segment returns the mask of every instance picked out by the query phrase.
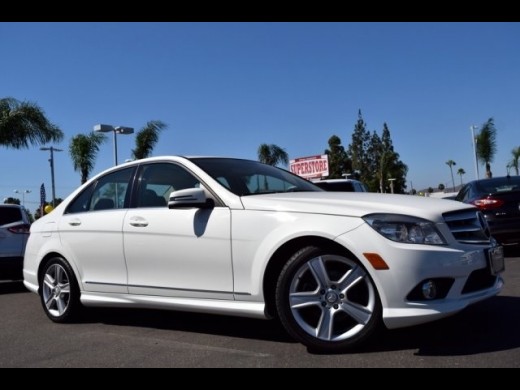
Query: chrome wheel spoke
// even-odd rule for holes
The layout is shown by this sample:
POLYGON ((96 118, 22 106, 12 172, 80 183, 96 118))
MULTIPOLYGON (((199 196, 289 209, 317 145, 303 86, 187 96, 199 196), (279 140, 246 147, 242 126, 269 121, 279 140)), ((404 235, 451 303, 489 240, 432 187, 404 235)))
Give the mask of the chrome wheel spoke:
POLYGON ((48 288, 52 290, 54 288, 55 284, 55 280, 48 274, 46 274, 44 278, 44 283, 48 288))
POLYGON ((359 323, 359 324, 366 325, 370 319, 372 315, 372 311, 365 307, 352 302, 347 301, 341 305, 341 309, 349 316, 359 323))
POLYGON ((319 323, 316 330, 317 330, 316 335, 319 339, 326 340, 331 340, 333 334, 334 316, 334 312, 327 309, 323 309, 321 317, 319 323))
POLYGON ((290 295, 290 303, 291 309, 300 309, 305 307, 314 306, 321 306, 320 295, 316 292, 294 293, 290 295))
POLYGON ((55 270, 55 279, 56 285, 59 285, 61 280, 62 280, 63 276, 63 271, 61 267, 57 265, 54 266, 55 270))
POLYGON ((54 300, 54 297, 51 295, 46 299, 45 304, 48 310, 51 310, 52 308, 52 304, 54 300))
POLYGON ((312 260, 307 264, 312 274, 316 280, 320 288, 325 288, 330 285, 330 281, 323 259, 319 257, 312 260))
POLYGON ((62 296, 64 294, 70 294, 70 287, 69 283, 65 283, 67 284, 60 285, 61 292, 62 296))
POLYGON ((64 313, 67 307, 67 306, 65 302, 61 297, 57 297, 56 300, 57 305, 58 313, 60 316, 64 313))
POLYGON ((365 276, 364 270, 360 266, 356 266, 348 271, 342 278, 338 283, 338 289, 344 294, 353 286, 360 282, 365 276))

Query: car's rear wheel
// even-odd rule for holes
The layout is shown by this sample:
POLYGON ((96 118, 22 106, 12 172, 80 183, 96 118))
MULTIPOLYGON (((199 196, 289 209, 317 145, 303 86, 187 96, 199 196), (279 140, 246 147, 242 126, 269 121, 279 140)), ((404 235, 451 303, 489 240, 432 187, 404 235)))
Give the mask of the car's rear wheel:
POLYGON ((337 352, 357 346, 371 336, 381 322, 382 307, 376 288, 370 276, 360 263, 344 255, 311 246, 299 251, 289 260, 279 276, 276 293, 277 310, 282 323, 291 335, 310 348, 318 351, 337 352))
POLYGON ((45 266, 41 275, 40 284, 41 288, 40 295, 43 308, 48 317, 53 321, 59 323, 69 322, 75 318, 81 309, 80 296, 78 284, 73 271, 68 263, 62 258, 57 257, 49 261, 45 266))

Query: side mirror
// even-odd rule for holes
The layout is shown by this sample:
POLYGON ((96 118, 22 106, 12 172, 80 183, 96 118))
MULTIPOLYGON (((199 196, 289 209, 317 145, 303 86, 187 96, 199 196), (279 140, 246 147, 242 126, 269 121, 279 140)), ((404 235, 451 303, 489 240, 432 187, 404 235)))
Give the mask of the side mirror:
POLYGON ((168 205, 169 209, 184 208, 213 208, 214 204, 213 200, 207 198, 204 189, 200 188, 192 188, 188 189, 171 192, 168 205))

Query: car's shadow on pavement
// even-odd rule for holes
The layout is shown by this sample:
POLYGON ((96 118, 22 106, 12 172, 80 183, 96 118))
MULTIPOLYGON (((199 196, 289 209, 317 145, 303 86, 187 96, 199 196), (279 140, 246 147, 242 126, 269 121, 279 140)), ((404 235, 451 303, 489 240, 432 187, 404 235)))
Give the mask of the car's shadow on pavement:
POLYGON ((0 295, 10 294, 23 293, 27 293, 29 292, 25 287, 21 281, 0 281, 0 295))
MULTIPOLYGON (((520 347, 520 298, 516 297, 499 296, 475 305, 453 317, 424 325, 396 330, 383 330, 367 343, 351 352, 360 354, 387 351, 416 350, 415 354, 419 356, 452 356, 469 355, 508 350, 520 347)), ((88 309, 85 314, 83 322, 90 323, 97 322, 109 325, 141 327, 206 334, 283 343, 295 343, 277 321, 265 321, 252 319, 191 313, 150 310, 110 309, 88 309)))
POLYGON ((90 323, 97 322, 109 325, 139 327, 194 333, 214 335, 288 343, 296 343, 287 334, 277 321, 269 321, 254 319, 207 314, 161 310, 129 309, 112 309, 88 308, 82 317, 81 322, 90 323))
POLYGON ((453 356, 470 355, 514 349, 520 347, 520 301, 519 297, 498 296, 470 307, 455 316, 424 325, 390 331, 384 330, 374 339, 356 352, 371 352, 394 351, 411 349, 416 350, 416 356, 453 356))

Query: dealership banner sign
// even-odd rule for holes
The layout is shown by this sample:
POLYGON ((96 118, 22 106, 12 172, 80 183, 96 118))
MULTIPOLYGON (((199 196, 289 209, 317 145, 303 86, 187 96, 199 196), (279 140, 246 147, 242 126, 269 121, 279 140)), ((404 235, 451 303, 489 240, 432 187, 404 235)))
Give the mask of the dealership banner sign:
POLYGON ((291 172, 308 180, 315 179, 319 179, 329 175, 329 166, 328 155, 317 155, 319 156, 314 156, 299 158, 290 161, 290 170, 291 172))

